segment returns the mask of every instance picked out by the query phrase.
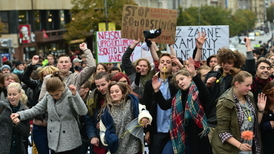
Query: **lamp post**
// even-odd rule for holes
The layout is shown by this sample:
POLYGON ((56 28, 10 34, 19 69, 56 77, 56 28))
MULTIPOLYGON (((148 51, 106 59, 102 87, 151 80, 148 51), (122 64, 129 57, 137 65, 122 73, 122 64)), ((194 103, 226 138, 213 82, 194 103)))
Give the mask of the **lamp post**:
POLYGON ((104 0, 105 16, 106 16, 106 31, 108 31, 108 15, 107 4, 107 0, 104 0))

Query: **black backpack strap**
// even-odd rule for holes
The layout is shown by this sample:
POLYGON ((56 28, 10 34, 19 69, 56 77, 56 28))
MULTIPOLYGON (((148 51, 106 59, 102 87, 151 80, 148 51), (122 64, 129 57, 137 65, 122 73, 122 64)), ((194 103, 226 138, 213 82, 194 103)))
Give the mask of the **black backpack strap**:
POLYGON ((72 98, 70 97, 68 97, 69 106, 71 110, 73 115, 75 118, 77 122, 79 129, 82 129, 82 125, 80 121, 79 117, 72 104, 72 98))

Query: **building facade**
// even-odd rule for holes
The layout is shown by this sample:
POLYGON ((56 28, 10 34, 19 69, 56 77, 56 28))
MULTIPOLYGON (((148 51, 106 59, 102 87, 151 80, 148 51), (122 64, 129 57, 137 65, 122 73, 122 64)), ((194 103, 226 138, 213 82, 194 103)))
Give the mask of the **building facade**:
POLYGON ((192 6, 197 7, 205 5, 218 6, 231 10, 232 13, 234 13, 239 9, 245 9, 250 10, 256 13, 258 23, 263 23, 266 19, 266 10, 269 5, 274 0, 148 0, 150 1, 144 0, 135 0, 137 4, 141 6, 154 7, 169 9, 178 9, 180 5, 183 9, 183 10, 192 6))
POLYGON ((0 0, 0 17, 1 21, 5 26, 1 34, 0 39, 0 54, 4 55, 8 55, 9 60, 13 59, 26 60, 31 59, 33 55, 38 54, 44 56, 50 54, 57 56, 63 53, 69 54, 69 50, 79 50, 79 47, 76 47, 73 43, 78 44, 81 40, 77 41, 77 40, 71 41, 72 45, 64 40, 63 35, 66 32, 65 25, 71 21, 70 9, 72 8, 71 0, 0 0))

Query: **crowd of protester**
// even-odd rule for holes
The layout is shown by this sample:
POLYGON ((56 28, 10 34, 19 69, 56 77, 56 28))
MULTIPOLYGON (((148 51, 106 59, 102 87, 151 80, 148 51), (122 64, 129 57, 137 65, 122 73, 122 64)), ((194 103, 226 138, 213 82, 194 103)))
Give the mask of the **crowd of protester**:
POLYGON ((216 55, 212 55, 205 60, 201 60, 204 42, 207 38, 205 33, 199 33, 197 38, 193 56, 184 61, 177 57, 172 45, 168 45, 171 52, 158 55, 159 48, 153 40, 148 40, 144 45, 151 53, 153 64, 145 58, 141 58, 133 62, 130 58, 136 46, 141 42, 137 39, 128 47, 123 55, 121 64, 117 66, 111 64, 97 63, 84 42, 78 46, 84 54, 78 57, 71 57, 65 54, 60 54, 56 60, 51 54, 44 60, 35 55, 26 64, 20 61, 4 62, 1 68, 0 85, 0 154, 26 154, 28 145, 32 146, 32 154, 48 154, 52 153, 69 154, 108 154, 143 154, 146 143, 150 154, 221 154, 225 153, 242 154, 274 154, 274 147, 272 140, 274 133, 274 80, 274 49, 266 45, 252 50, 250 40, 245 38, 246 55, 226 48, 219 49, 216 55))

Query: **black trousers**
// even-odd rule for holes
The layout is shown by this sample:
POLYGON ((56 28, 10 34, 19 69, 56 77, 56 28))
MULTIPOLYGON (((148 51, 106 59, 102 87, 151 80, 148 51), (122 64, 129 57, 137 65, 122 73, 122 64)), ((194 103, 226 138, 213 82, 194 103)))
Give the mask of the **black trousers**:
POLYGON ((155 133, 150 137, 152 137, 151 140, 152 141, 150 145, 149 146, 149 154, 162 154, 163 149, 168 141, 170 140, 170 134, 168 133, 155 133))

